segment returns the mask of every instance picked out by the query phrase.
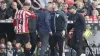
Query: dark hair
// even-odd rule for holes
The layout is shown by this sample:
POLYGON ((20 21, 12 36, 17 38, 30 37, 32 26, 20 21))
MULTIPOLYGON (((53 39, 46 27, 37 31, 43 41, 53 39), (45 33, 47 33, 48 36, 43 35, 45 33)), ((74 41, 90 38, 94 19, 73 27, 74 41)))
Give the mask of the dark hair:
POLYGON ((63 5, 68 5, 68 4, 64 2, 63 5))
POLYGON ((7 2, 5 1, 1 1, 1 4, 5 4, 7 2))
POLYGON ((74 10, 78 9, 73 5, 71 6, 69 6, 68 9, 76 9, 74 10))
POLYGON ((63 5, 64 5, 68 4, 64 2, 63 5))
POLYGON ((52 4, 54 2, 49 2, 47 3, 52 4))
POLYGON ((57 2, 52 2, 56 4, 55 5, 59 8, 59 3, 57 2))
POLYGON ((22 5, 26 6, 30 6, 30 3, 26 2, 22 5))

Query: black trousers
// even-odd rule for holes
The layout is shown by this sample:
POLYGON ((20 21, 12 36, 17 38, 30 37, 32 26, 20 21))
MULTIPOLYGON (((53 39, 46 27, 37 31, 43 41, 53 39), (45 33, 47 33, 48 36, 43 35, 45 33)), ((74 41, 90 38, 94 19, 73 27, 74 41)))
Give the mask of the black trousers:
POLYGON ((82 48, 83 44, 82 45, 83 39, 83 31, 77 31, 79 30, 73 32, 72 43, 71 42, 72 47, 77 53, 77 55, 75 56, 80 56, 83 52, 82 48))
POLYGON ((36 32, 31 32, 30 34, 30 38, 31 42, 30 40, 32 46, 31 50, 31 54, 33 54, 34 51, 36 46, 37 42, 36 32))
POLYGON ((14 28, 12 23, 0 23, 0 35, 1 37, 5 37, 6 38, 7 36, 7 40, 13 42, 11 41, 15 40, 15 35, 14 28), (6 33, 6 37, 5 35, 6 33))
POLYGON ((63 48, 64 36, 62 36, 61 32, 56 32, 54 35, 49 37, 49 43, 51 51, 51 52, 50 56, 55 56, 56 52, 57 44, 58 42, 59 52, 59 56, 62 56, 63 50, 63 48))

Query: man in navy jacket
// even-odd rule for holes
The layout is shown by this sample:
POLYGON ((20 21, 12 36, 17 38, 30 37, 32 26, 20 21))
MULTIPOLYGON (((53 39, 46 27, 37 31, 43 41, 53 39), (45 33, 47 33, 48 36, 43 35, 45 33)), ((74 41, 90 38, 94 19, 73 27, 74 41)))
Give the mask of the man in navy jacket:
POLYGON ((50 14, 49 10, 50 12, 51 7, 48 3, 46 6, 46 10, 44 9, 42 9, 38 15, 38 24, 37 22, 38 27, 37 25, 39 35, 42 43, 41 48, 40 56, 44 56, 46 48, 48 42, 49 36, 49 34, 52 34, 50 26, 50 22, 51 18, 50 14))

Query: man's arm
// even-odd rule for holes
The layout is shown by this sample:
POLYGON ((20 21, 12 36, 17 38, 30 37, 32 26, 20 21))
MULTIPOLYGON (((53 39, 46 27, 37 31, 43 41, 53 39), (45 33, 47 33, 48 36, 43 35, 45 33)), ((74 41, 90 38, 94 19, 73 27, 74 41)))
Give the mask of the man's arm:
POLYGON ((49 32, 51 32, 51 28, 50 24, 51 22, 51 18, 50 13, 46 12, 45 17, 46 15, 45 23, 46 21, 46 25, 47 27, 49 32))
POLYGON ((14 16, 13 25, 14 26, 18 25, 17 24, 16 20, 17 18, 18 11, 16 11, 14 16))
POLYGON ((68 20, 64 12, 61 13, 61 14, 64 20, 64 25, 62 26, 64 26, 63 30, 61 34, 63 35, 61 36, 64 36, 67 28, 67 22, 68 20))
POLYGON ((17 2, 21 5, 19 6, 23 7, 23 5, 20 0, 17 0, 17 2))
POLYGON ((84 32, 86 29, 86 25, 85 18, 81 15, 80 14, 80 19, 84 27, 84 32))
POLYGON ((26 10, 26 15, 33 17, 31 18, 36 18, 36 17, 35 13, 34 13, 29 10, 27 12, 26 10))
POLYGON ((66 13, 62 12, 62 14, 64 21, 64 29, 62 30, 66 30, 67 28, 67 27, 68 23, 67 25, 68 18, 65 16, 68 16, 64 14, 66 13))
POLYGON ((32 1, 34 2, 40 7, 37 8, 33 6, 35 5, 31 5, 31 6, 33 9, 38 10, 43 7, 42 6, 39 2, 38 2, 35 0, 32 1))
POLYGON ((35 0, 33 0, 41 9, 42 5, 40 3, 35 0))

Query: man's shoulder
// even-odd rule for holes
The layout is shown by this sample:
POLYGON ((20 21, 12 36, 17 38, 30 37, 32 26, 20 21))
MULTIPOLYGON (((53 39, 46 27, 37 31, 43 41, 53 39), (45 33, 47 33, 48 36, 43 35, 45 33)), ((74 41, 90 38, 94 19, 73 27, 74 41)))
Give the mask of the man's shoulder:
POLYGON ((77 12, 76 15, 77 16, 81 16, 83 15, 77 12))
POLYGON ((62 10, 58 10, 57 13, 61 14, 64 13, 62 10))

